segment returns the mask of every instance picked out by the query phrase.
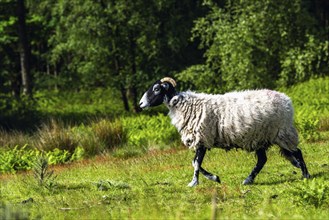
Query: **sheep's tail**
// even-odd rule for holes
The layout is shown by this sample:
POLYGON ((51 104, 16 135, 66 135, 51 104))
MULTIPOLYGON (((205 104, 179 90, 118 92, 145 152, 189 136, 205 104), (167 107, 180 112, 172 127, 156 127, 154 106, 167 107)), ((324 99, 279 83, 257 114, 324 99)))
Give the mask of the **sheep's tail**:
POLYGON ((281 128, 278 133, 276 139, 275 137, 274 143, 280 146, 280 148, 284 149, 290 152, 296 151, 297 149, 298 144, 299 140, 298 138, 298 134, 295 128, 296 127, 291 126, 289 127, 281 128))

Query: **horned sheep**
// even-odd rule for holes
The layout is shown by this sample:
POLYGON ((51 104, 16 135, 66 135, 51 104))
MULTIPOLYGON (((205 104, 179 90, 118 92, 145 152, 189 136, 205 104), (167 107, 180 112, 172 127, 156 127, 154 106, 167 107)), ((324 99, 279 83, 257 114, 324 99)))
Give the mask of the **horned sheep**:
POLYGON ((291 99, 284 94, 276 91, 266 89, 258 90, 251 90, 214 95, 189 91, 181 92, 176 91, 176 83, 174 79, 166 77, 155 82, 144 94, 140 102, 140 108, 144 109, 148 107, 157 106, 163 103, 168 107, 172 124, 176 127, 181 136, 181 139, 184 145, 195 151, 195 156, 192 162, 194 169, 193 180, 187 185, 192 187, 199 184, 199 171, 208 179, 220 183, 219 177, 203 169, 201 165, 206 152, 210 148, 216 147, 225 149, 240 148, 250 152, 256 151, 257 161, 256 165, 249 175, 243 182, 243 184, 252 184, 255 178, 267 161, 266 150, 273 145, 278 145, 283 156, 287 159, 296 167, 300 168, 304 178, 310 178, 301 150, 297 148, 298 142, 298 135, 293 123, 293 109, 291 99))

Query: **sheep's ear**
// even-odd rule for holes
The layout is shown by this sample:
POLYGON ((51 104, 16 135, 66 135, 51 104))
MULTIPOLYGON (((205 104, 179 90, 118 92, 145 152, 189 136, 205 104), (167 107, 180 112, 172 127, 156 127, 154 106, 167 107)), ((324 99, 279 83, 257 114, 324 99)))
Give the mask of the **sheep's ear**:
POLYGON ((172 107, 176 105, 179 101, 181 97, 178 95, 174 96, 170 101, 170 106, 172 107))
POLYGON ((166 82, 165 82, 160 85, 166 90, 170 89, 169 88, 169 84, 166 82))

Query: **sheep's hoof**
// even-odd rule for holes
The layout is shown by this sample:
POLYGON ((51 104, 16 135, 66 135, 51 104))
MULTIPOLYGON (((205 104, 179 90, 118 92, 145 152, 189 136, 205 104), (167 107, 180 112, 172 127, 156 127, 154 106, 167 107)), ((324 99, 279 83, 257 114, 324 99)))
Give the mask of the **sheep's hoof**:
POLYGON ((310 177, 312 176, 308 173, 304 174, 303 173, 303 178, 308 179, 312 178, 310 177))
POLYGON ((194 187, 198 185, 198 181, 193 179, 188 185, 188 187, 194 187))
POLYGON ((249 185, 253 184, 254 180, 253 178, 249 177, 248 177, 241 183, 244 185, 249 185))
POLYGON ((214 181, 218 183, 221 183, 220 178, 217 176, 215 176, 214 181))

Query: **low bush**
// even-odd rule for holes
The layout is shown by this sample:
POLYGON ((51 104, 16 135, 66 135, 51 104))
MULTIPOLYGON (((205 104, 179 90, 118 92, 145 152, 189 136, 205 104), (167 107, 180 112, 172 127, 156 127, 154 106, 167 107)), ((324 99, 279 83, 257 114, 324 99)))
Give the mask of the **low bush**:
POLYGON ((316 141, 320 139, 319 124, 319 120, 316 116, 315 114, 305 115, 307 114, 298 113, 296 119, 295 119, 297 127, 297 128, 302 139, 303 140, 308 142, 312 141, 316 141))
POLYGON ((291 97, 295 110, 295 121, 300 135, 302 140, 309 141, 316 141, 320 139, 319 129, 324 130, 329 126, 326 126, 326 118, 328 118, 329 112, 329 101, 328 97, 329 91, 329 79, 327 76, 322 78, 315 78, 308 81, 293 86, 289 88, 281 88, 280 90, 284 92, 291 97))
POLYGON ((132 145, 137 147, 148 148, 164 148, 170 146, 177 145, 179 140, 179 135, 176 129, 170 122, 170 118, 167 116, 162 114, 158 114, 158 115, 154 117, 145 115, 140 115, 136 117, 131 117, 123 118, 122 122, 124 126, 127 130, 127 134, 128 138, 127 143, 128 145, 132 145))
POLYGON ((84 151, 81 147, 77 147, 71 154, 69 151, 56 148, 50 151, 44 153, 37 149, 29 147, 27 144, 22 147, 16 146, 11 149, 0 149, 0 173, 5 173, 9 172, 13 173, 20 170, 29 170, 33 168, 35 164, 39 157, 43 154, 48 160, 49 165, 65 163, 82 159, 85 155, 84 156, 84 151))
POLYGON ((26 145, 22 147, 15 146, 14 148, 8 150, 2 149, 0 151, 0 173, 11 172, 15 172, 18 170, 28 170, 32 168, 36 157, 38 157, 40 153, 40 151, 31 149, 26 145))

